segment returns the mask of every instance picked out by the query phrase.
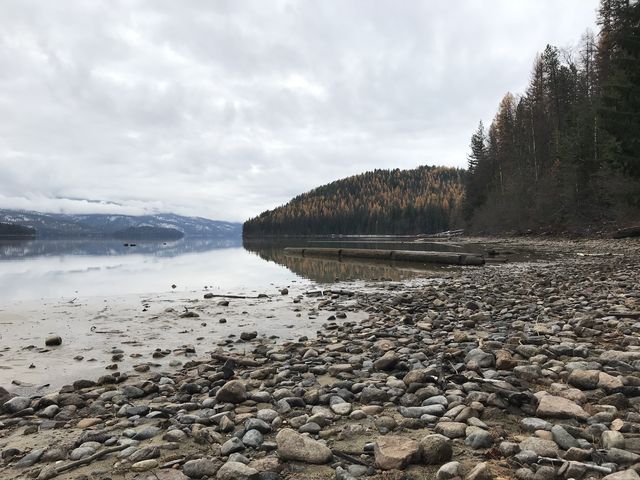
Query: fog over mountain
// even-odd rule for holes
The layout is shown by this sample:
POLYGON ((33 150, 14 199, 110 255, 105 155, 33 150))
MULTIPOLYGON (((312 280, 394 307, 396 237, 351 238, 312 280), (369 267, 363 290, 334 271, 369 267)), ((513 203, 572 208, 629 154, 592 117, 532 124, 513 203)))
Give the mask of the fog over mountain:
POLYGON ((549 43, 570 48, 595 18, 596 0, 463 0, 454 2, 376 0, 278 1, 175 1, 165 0, 67 1, 3 0, 0 9, 0 208, 76 213, 113 213, 134 215, 167 212, 240 222, 320 184, 377 168, 413 168, 419 165, 465 166, 470 135, 481 118, 489 122, 504 91, 524 91, 535 55, 549 43))

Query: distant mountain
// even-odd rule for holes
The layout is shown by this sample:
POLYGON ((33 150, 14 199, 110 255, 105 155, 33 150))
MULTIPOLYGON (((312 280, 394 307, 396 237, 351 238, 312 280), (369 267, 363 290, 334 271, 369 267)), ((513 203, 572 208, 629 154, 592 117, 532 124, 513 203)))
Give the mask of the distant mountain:
POLYGON ((0 223, 0 239, 23 239, 34 238, 36 235, 36 231, 32 228, 10 223, 0 223))
POLYGON ((172 214, 164 214, 137 216, 100 214, 85 214, 81 215, 46 213, 0 209, 0 222, 10 223, 30 227, 36 230, 38 238, 88 238, 111 237, 117 232, 134 227, 149 227, 178 230, 188 237, 225 238, 240 237, 242 224, 222 221, 218 221, 197 217, 188 217, 172 214))
POLYGON ((360 234, 407 234, 434 233, 451 229, 460 226, 464 170, 452 168, 423 166, 415 169, 405 170, 376 170, 329 183, 296 197, 286 204, 273 210, 263 212, 258 216, 245 222, 242 235, 249 237, 289 235, 360 234))

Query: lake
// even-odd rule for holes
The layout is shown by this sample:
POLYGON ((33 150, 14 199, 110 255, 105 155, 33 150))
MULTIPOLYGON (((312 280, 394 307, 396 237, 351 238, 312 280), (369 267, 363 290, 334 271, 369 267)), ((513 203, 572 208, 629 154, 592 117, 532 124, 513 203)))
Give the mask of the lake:
MULTIPOLYGON (((300 241, 289 240, 286 244, 267 241, 248 241, 243 247, 242 238, 229 240, 185 239, 174 242, 141 242, 127 248, 122 242, 109 240, 37 240, 17 242, 0 242, 0 302, 46 298, 64 298, 154 293, 171 291, 174 284, 177 291, 191 291, 205 289, 222 293, 249 294, 292 282, 331 283, 337 281, 368 280, 402 280, 421 275, 433 275, 440 269, 404 263, 378 263, 367 261, 344 261, 291 257, 284 254, 283 246, 300 246, 300 241)), ((303 243, 319 246, 425 249, 448 249, 455 248, 440 244, 418 245, 408 242, 382 240, 364 243, 360 240, 307 240, 303 243)))

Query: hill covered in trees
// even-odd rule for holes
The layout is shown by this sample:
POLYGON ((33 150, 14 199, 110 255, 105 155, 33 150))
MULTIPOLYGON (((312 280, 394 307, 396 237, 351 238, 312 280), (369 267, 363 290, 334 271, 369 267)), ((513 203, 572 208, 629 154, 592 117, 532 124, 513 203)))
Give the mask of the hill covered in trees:
POLYGON ((296 197, 286 204, 273 210, 267 211, 244 223, 243 235, 248 237, 266 235, 361 234, 409 234, 432 233, 457 227, 460 223, 460 208, 463 197, 463 183, 464 171, 459 169, 425 166, 409 170, 376 170, 333 182, 296 197))
POLYGON ((35 229, 15 224, 10 223, 6 223, 0 222, 0 239, 14 239, 35 238, 36 234, 35 229))
POLYGON ((549 45, 535 59, 528 88, 521 94, 506 93, 488 129, 481 123, 472 137, 467 171, 435 167, 423 167, 413 170, 378 170, 334 182, 299 196, 283 206, 264 213, 244 223, 244 236, 299 234, 405 234, 430 233, 464 226, 475 232, 504 232, 584 230, 592 226, 600 230, 610 230, 615 224, 640 223, 640 0, 601 0, 598 15, 599 32, 597 36, 587 30, 575 49, 562 49, 549 45))
POLYGON ((587 31, 574 52, 547 46, 535 60, 528 90, 519 95, 506 94, 500 103, 496 116, 487 130, 482 123, 472 137, 466 185, 465 217, 474 230, 495 231, 558 228, 640 220, 640 2, 631 0, 601 0, 598 18, 600 32, 597 37, 587 31))

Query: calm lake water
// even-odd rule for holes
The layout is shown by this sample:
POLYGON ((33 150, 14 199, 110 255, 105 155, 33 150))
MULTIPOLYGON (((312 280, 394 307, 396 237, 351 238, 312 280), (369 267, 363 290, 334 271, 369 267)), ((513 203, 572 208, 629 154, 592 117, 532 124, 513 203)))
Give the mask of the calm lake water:
MULTIPOLYGON (((207 288, 215 292, 236 294, 262 292, 271 293, 268 289, 291 282, 327 283, 336 281, 363 280, 401 280, 412 277, 437 274, 438 268, 426 269, 422 266, 403 263, 395 264, 291 257, 284 254, 284 244, 260 241, 248 242, 243 246, 242 239, 226 240, 184 239, 176 242, 139 242, 135 247, 126 247, 120 241, 72 240, 38 240, 19 242, 0 242, 0 301, 69 297, 103 296, 170 291, 174 284, 178 292, 207 288)), ((328 242, 324 240, 303 242, 316 246, 422 249, 460 249, 456 246, 430 245, 380 241, 374 244, 355 241, 328 242)), ((298 246, 301 242, 289 241, 287 246, 298 246)))

